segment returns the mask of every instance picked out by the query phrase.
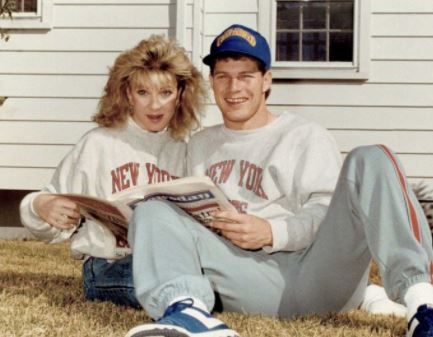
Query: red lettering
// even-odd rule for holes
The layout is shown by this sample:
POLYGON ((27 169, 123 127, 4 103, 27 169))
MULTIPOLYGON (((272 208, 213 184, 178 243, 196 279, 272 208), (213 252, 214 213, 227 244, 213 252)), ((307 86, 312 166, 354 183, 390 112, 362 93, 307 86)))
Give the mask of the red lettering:
POLYGON ((239 187, 243 187, 243 180, 246 172, 249 166, 249 162, 247 161, 241 160, 240 165, 240 178, 238 184, 239 187))
POLYGON ((139 163, 129 163, 129 167, 131 175, 131 178, 133 186, 136 186, 138 181, 139 171, 139 163))
POLYGON ((153 177, 156 166, 155 165, 150 163, 146 163, 145 167, 146 167, 148 179, 148 184, 151 184, 153 180, 153 177))
POLYGON ((157 183, 167 181, 178 178, 178 177, 173 176, 172 177, 168 171, 160 169, 154 164, 150 163, 146 163, 145 166, 147 171, 148 177, 148 184, 157 183))
POLYGON ((221 162, 222 166, 219 180, 218 181, 219 184, 224 183, 226 183, 228 179, 231 174, 235 161, 236 160, 226 160, 228 161, 221 162))
POLYGON ((258 196, 264 199, 268 200, 268 198, 262 187, 263 169, 245 160, 241 160, 240 165, 240 178, 238 184, 239 187, 244 187, 244 183, 246 189, 254 192, 258 196))
POLYGON ((121 190, 120 179, 117 173, 117 169, 111 171, 112 183, 112 194, 113 194, 121 190))
POLYGON ((171 180, 170 179, 170 175, 167 171, 163 170, 161 170, 161 180, 162 182, 167 181, 171 180))
POLYGON ((118 168, 120 177, 122 190, 130 187, 130 180, 126 178, 126 173, 129 169, 129 165, 127 164, 125 164, 118 168))
POLYGON ((248 170, 248 174, 246 182, 246 186, 245 186, 247 190, 253 190, 254 185, 256 178, 256 172, 257 166, 253 164, 250 164, 248 170))
POLYGON ((112 183, 112 192, 113 194, 120 191, 131 187, 131 182, 134 186, 138 184, 139 168, 139 164, 130 162, 116 168, 111 171, 112 183))
POLYGON ((210 166, 206 171, 205 174, 210 177, 213 182, 216 183, 218 182, 215 180, 217 180, 215 176, 216 176, 216 172, 215 165, 210 166))
POLYGON ((235 161, 236 160, 226 160, 228 161, 223 161, 216 163, 212 165, 206 170, 205 174, 210 177, 212 181, 216 184, 219 184, 226 183, 231 174, 235 161))

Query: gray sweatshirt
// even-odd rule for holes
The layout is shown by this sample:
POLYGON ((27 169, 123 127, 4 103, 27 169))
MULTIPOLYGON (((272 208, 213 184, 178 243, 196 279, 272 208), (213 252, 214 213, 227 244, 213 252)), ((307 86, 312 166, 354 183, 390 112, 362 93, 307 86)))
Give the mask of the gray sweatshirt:
POLYGON ((87 220, 83 226, 69 230, 60 230, 43 221, 34 211, 32 205, 34 198, 40 193, 78 193, 105 198, 133 186, 165 181, 184 175, 185 166, 186 144, 172 139, 168 132, 150 133, 141 128, 130 118, 124 127, 117 129, 98 127, 87 132, 65 157, 57 168, 52 178, 51 183, 40 191, 29 194, 23 200, 20 207, 21 221, 36 237, 47 242, 57 243, 71 238, 71 253, 76 258, 91 256, 112 259, 120 258, 130 253, 130 249, 118 245, 114 236, 104 227, 96 221, 87 220))
POLYGON ((242 131, 231 130, 222 125, 208 128, 194 135, 188 145, 188 175, 208 175, 223 191, 240 212, 249 213, 268 220, 271 226, 273 237, 273 247, 263 247, 269 253, 282 250, 295 251, 307 247, 313 240, 319 225, 326 213, 338 176, 341 165, 341 157, 334 140, 327 130, 319 125, 289 113, 279 115, 272 123, 258 129, 242 131))

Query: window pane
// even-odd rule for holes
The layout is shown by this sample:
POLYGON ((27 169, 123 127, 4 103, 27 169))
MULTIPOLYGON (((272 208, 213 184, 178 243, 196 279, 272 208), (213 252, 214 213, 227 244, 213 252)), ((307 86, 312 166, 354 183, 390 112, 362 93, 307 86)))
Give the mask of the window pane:
POLYGON ((331 3, 330 12, 330 29, 353 29, 353 1, 348 2, 331 3))
MULTIPOLYGON (((13 11, 16 12, 20 13, 25 12, 37 12, 37 4, 38 0, 10 0, 9 4, 12 4, 13 11)), ((6 4, 7 0, 0 0, 0 4, 2 5, 6 4)))
POLYGON ((277 42, 276 61, 299 61, 299 33, 277 33, 277 42))
POLYGON ((330 33, 330 61, 353 61, 353 33, 330 33))
POLYGON ((0 0, 0 3, 1 7, 5 6, 6 4, 6 2, 8 6, 8 10, 9 9, 16 12, 20 11, 19 3, 17 1, 13 2, 9 1, 8 4, 7 1, 8 0, 0 0))
POLYGON ((24 0, 24 12, 37 12, 37 0, 24 0))
MULTIPOLYGON (((13 0, 12 2, 11 0, 13 11, 18 12, 23 12, 23 1, 21 0, 13 0)), ((3 1, 5 3, 7 2, 5 1, 7 0, 3 1)))
POLYGON ((302 61, 326 61, 326 33, 304 33, 302 43, 303 43, 302 50, 302 61))
POLYGON ((277 1, 277 29, 300 29, 300 2, 291 2, 277 1))
POLYGON ((276 28, 277 32, 276 61, 305 61, 328 62, 349 62, 353 61, 353 49, 354 0, 277 0, 277 17, 276 28))
POLYGON ((305 3, 303 7, 303 29, 326 29, 326 9, 327 5, 325 3, 321 3, 315 2, 317 3, 305 3))

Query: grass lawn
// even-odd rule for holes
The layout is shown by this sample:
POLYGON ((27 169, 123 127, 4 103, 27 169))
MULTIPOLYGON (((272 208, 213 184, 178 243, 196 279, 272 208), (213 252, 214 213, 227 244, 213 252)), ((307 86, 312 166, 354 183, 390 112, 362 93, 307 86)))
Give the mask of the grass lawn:
MULTIPOLYGON (((117 306, 110 303, 84 301, 81 286, 81 263, 70 258, 67 244, 47 245, 39 242, 27 241, 0 241, 0 337, 9 337, 41 336, 48 337, 60 336, 65 337, 100 337, 123 336, 132 326, 150 321, 143 310, 135 310, 117 306)), ((350 337, 364 337, 405 336, 405 319, 382 316, 373 316, 357 310, 346 314, 330 315, 324 318, 308 317, 292 320, 281 320, 265 317, 231 313, 224 313, 217 316, 245 337, 335 337, 339 336, 350 337)))

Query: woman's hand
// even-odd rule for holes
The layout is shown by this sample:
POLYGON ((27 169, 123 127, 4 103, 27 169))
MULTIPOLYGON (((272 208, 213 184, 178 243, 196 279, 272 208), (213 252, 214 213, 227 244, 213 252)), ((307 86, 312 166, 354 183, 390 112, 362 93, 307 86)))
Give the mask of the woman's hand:
POLYGON ((216 219, 210 222, 210 227, 220 233, 234 244, 244 249, 251 249, 249 250, 259 249, 265 246, 272 246, 273 241, 271 227, 268 221, 253 215, 246 214, 242 214, 232 211, 220 211, 212 213, 212 216, 216 219))
POLYGON ((41 218, 52 226, 61 229, 69 229, 73 227, 78 224, 80 217, 79 208, 77 204, 60 196, 56 196, 47 194, 40 194, 34 199, 33 203, 33 207, 35 211, 39 216, 41 218))

